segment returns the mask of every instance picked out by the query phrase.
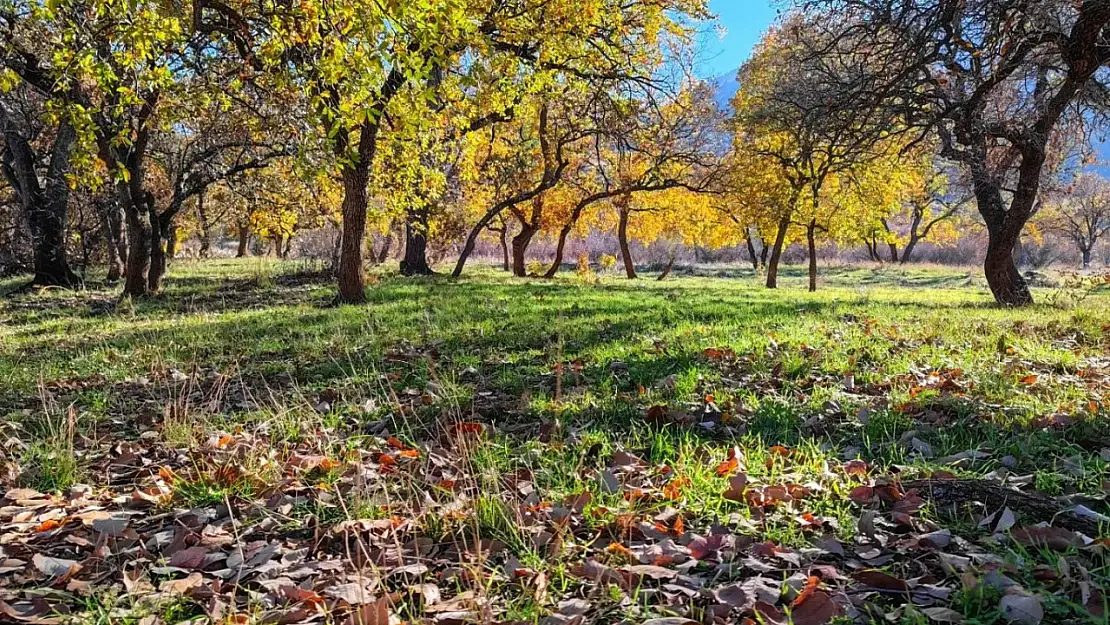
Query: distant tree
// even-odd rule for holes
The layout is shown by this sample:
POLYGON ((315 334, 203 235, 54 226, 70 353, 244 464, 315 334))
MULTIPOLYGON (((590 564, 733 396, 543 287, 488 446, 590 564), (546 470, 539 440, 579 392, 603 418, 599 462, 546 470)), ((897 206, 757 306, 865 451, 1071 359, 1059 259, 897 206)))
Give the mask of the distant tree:
POLYGON ((808 46, 811 56, 829 61, 821 79, 862 109, 887 110, 907 126, 938 135, 944 157, 966 168, 989 237, 983 268, 995 299, 1003 305, 1031 304, 1033 298, 1014 261, 1014 249, 1026 224, 1035 211, 1053 136, 1068 126, 1099 118, 1109 82, 1110 45, 1105 35, 1110 23, 1110 4, 1100 0, 1039 0, 1035 2, 1004 0, 799 0, 795 3, 807 11, 820 34, 808 46), (846 75, 838 69, 845 59, 876 59, 859 65, 866 71, 846 75))
MULTIPOLYGON (((736 149, 750 151, 776 164, 789 189, 786 201, 773 209, 777 217, 776 234, 767 268, 766 286, 776 288, 778 267, 791 224, 797 222, 803 225, 811 251, 819 224, 824 187, 832 176, 884 155, 894 144, 888 139, 898 129, 891 114, 877 107, 861 106, 861 94, 847 92, 840 88, 840 81, 865 75, 875 62, 874 58, 845 55, 813 56, 807 50, 822 35, 805 15, 795 14, 767 34, 739 73, 740 87, 733 101, 737 132, 736 149), (828 79, 827 73, 834 73, 835 79, 828 79)), ((815 274, 815 264, 811 260, 811 274, 815 274)), ((816 276, 811 275, 811 288, 816 276)), ((835 48, 835 41, 826 44, 835 48)))
POLYGON ((1082 266, 1085 270, 1090 267, 1093 252, 1100 240, 1110 232, 1110 182, 1100 176, 1093 174, 1087 174, 1080 177, 1070 193, 1050 203, 1041 219, 1046 228, 1057 233, 1075 245, 1081 255, 1082 266))

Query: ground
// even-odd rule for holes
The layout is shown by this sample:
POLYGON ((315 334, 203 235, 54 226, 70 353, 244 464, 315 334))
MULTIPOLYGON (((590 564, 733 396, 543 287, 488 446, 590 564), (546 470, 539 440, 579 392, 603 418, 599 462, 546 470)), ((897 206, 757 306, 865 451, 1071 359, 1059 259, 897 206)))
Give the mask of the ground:
POLYGON ((367 307, 331 307, 331 283, 312 264, 253 259, 174 264, 163 296, 118 304, 115 290, 23 292, 0 299, 0 621, 111 623, 387 623, 729 623, 1104 623, 1110 570, 1103 520, 1110 481, 1110 287, 1089 284, 1037 290, 1033 309, 996 308, 974 269, 827 268, 819 293, 806 293, 803 274, 791 267, 778 291, 764 290, 748 270, 709 267, 662 280, 568 275, 554 281, 513 279, 487 269, 460 280, 375 274, 367 307))

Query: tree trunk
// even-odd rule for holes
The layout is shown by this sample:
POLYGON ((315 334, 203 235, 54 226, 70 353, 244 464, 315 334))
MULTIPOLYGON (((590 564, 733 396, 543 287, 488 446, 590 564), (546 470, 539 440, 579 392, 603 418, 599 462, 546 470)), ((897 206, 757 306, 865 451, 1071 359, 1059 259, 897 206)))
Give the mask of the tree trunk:
POLYGON ((988 243, 984 266, 987 281, 997 302, 1009 306, 1023 306, 1033 303, 1031 294, 1014 261, 1013 253, 1019 230, 1012 228, 992 228, 988 223, 988 243))
POLYGON ((511 270, 509 249, 507 236, 508 232, 508 225, 504 225, 499 231, 499 242, 502 253, 502 261, 503 270, 507 272, 511 270))
POLYGON ((745 234, 745 241, 750 261, 753 267, 753 271, 757 272, 759 268, 759 260, 750 233, 746 229, 745 234))
POLYGON ((761 267, 767 267, 768 262, 768 258, 770 250, 768 246, 766 245, 766 241, 761 238, 762 246, 760 253, 760 263, 761 267))
POLYGON ((777 289, 777 273, 786 237, 790 222, 789 217, 783 217, 780 221, 777 230, 775 240, 767 266, 767 272, 766 287, 770 289, 777 289))
POLYGON ((637 277, 629 243, 627 230, 630 217, 631 209, 625 204, 619 207, 618 239, 624 267, 627 279, 636 279, 637 277))
POLYGON ((902 252, 901 257, 899 262, 903 265, 909 263, 912 257, 919 240, 919 238, 911 234, 906 246, 905 247, 902 252))
POLYGON ((147 215, 139 206, 125 206, 128 240, 128 251, 125 275, 124 295, 134 297, 142 297, 150 294, 148 279, 151 262, 152 230, 150 221, 147 215))
POLYGON ((80 285, 81 280, 69 267, 66 249, 69 189, 66 177, 69 167, 69 155, 77 134, 69 124, 61 124, 52 147, 50 160, 44 180, 40 183, 36 169, 36 156, 28 140, 12 125, 5 122, 4 138, 6 147, 3 166, 4 172, 21 202, 32 240, 34 269, 33 285, 73 287, 80 285))
POLYGON ((177 224, 173 223, 170 227, 167 233, 165 233, 166 247, 166 254, 167 260, 172 260, 176 258, 178 242, 177 239, 177 224))
POLYGON ((897 244, 893 242, 888 242, 888 246, 890 254, 890 260, 893 264, 899 262, 899 258, 897 244))
POLYGON ((1087 247, 1085 248, 1081 248, 1082 260, 1082 268, 1085 270, 1090 268, 1092 252, 1091 247, 1087 247))
POLYGON ((197 196, 196 203, 196 210, 200 235, 200 243, 198 253, 199 258, 209 258, 212 240, 211 224, 209 223, 207 213, 205 207, 205 191, 201 191, 197 196))
MULTIPOLYGON (((1014 261, 1014 252, 1036 197, 1040 168, 1037 161, 1026 155, 1023 159, 1018 188, 1011 199, 1009 211, 1005 208, 1001 188, 991 175, 985 163, 972 162, 972 177, 978 210, 983 217, 988 230, 988 244, 984 263, 985 277, 997 303, 1008 306, 1023 306, 1033 303, 1031 294, 1014 261)), ((1043 165, 1043 155, 1038 161, 1043 165)))
POLYGON ((358 304, 367 302, 362 262, 362 244, 366 228, 367 206, 367 186, 369 178, 369 167, 367 163, 344 166, 342 173, 342 178, 344 193, 341 210, 343 219, 343 237, 339 265, 337 273, 338 289, 337 302, 351 304, 358 304))
POLYGON ((148 279, 149 294, 157 294, 161 289, 162 281, 166 271, 167 263, 167 252, 168 242, 167 233, 163 231, 155 208, 153 195, 148 192, 146 197, 149 219, 151 223, 151 234, 150 259, 148 279))
POLYGON ((550 279, 554 277, 558 271, 564 259, 565 249, 566 243, 573 226, 567 223, 561 230, 558 238, 553 262, 543 277, 550 279))
POLYGON ((295 235, 291 234, 284 238, 284 247, 282 248, 280 257, 284 260, 290 259, 292 253, 293 247, 294 236, 295 235))
POLYGON ((523 277, 527 275, 526 262, 526 250, 537 230, 529 224, 522 224, 520 232, 512 238, 512 269, 514 276, 523 277))
POLYGON ((817 263, 815 237, 816 225, 815 219, 811 221, 807 226, 806 232, 809 262, 808 272, 809 276, 809 291, 814 293, 817 289, 817 263))
POLYGON ((429 212, 427 208, 416 209, 411 207, 406 213, 405 228, 406 241, 404 257, 400 264, 400 273, 405 276, 424 275, 430 275, 434 273, 427 260, 427 240, 429 212))
POLYGON ((377 260, 378 264, 383 264, 389 259, 389 255, 393 244, 393 232, 391 227, 386 233, 383 240, 381 248, 378 253, 377 260))
POLYGON ((676 254, 671 254, 668 261, 663 270, 657 278, 657 281, 662 281, 669 277, 676 259, 676 254))
POLYGON ((123 216, 118 204, 113 197, 101 195, 96 200, 100 213, 102 231, 106 246, 105 255, 108 269, 107 280, 110 283, 118 282, 124 273, 124 260, 127 255, 127 251, 123 227, 123 216))
POLYGON ((236 258, 244 258, 249 256, 249 247, 251 236, 249 225, 245 224, 238 224, 238 242, 236 258))

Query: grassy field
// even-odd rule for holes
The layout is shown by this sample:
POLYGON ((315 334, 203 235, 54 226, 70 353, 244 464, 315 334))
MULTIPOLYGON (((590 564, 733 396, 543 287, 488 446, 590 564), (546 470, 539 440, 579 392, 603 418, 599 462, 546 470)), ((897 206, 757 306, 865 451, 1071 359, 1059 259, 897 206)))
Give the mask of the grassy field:
POLYGON ((1110 571, 1103 525, 1110 474, 1110 288, 1040 290, 1031 310, 997 309, 974 271, 877 267, 830 269, 819 293, 805 293, 803 273, 790 269, 777 292, 763 289, 748 270, 708 269, 666 280, 519 280, 486 270, 460 280, 378 275, 366 307, 330 307, 331 283, 305 265, 253 259, 174 265, 163 296, 119 304, 113 290, 20 294, 0 300, 0 489, 0 613, 12 619, 109 623, 275 623, 328 622, 384 625, 387 614, 406 622, 459 623, 752 623, 1104 623, 1110 571))

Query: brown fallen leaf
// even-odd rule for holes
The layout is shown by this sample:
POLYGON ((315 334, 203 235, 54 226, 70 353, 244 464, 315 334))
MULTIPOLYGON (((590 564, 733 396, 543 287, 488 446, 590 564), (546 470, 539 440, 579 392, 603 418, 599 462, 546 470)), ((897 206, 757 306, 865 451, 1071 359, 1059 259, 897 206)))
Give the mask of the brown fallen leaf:
POLYGON ((1016 528, 1011 531, 1011 536, 1014 540, 1023 545, 1041 547, 1056 551, 1063 552, 1073 547, 1083 547, 1083 541, 1076 533, 1066 529, 1052 526, 1046 527, 1029 526, 1016 528))
POLYGON ((384 596, 376 600, 361 605, 350 613, 344 623, 344 625, 390 625, 390 614, 388 597, 384 596))
POLYGON ((186 595, 193 589, 200 586, 204 583, 204 577, 200 572, 195 572, 182 579, 176 580, 168 580, 161 583, 159 589, 163 593, 174 595, 186 595))
POLYGON ((35 554, 32 559, 35 566, 38 570, 49 577, 64 579, 75 573, 81 569, 81 565, 77 561, 46 556, 39 554, 35 554))
POLYGON ((794 625, 824 625, 841 613, 840 606, 835 603, 829 594, 823 591, 816 591, 803 603, 791 611, 790 616, 794 625))
POLYGON ((863 570, 852 573, 852 577, 863 584, 876 588, 893 591, 904 592, 909 590, 909 586, 906 581, 897 578, 882 571, 872 569, 867 570, 863 570))

